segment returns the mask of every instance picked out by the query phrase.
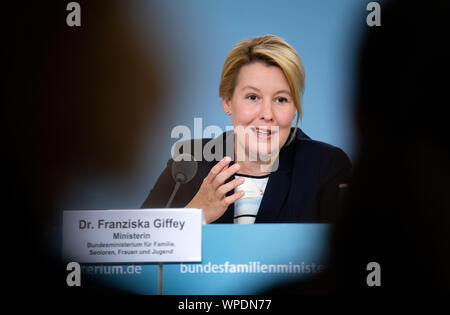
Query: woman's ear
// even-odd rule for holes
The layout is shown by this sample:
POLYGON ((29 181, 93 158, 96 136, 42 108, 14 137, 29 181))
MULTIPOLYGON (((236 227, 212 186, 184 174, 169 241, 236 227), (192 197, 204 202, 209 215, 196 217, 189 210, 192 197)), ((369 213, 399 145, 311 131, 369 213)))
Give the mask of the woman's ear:
POLYGON ((231 115, 231 99, 227 97, 225 98, 226 97, 222 98, 222 104, 224 111, 227 115, 231 115))

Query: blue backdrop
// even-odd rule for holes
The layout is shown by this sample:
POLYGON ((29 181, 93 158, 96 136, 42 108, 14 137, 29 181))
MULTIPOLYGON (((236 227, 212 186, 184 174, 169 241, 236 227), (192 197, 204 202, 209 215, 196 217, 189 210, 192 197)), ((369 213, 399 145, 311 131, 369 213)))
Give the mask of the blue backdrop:
MULTIPOLYGON (((165 89, 167 93, 162 99, 164 111, 159 113, 158 123, 148 127, 138 162, 133 170, 122 176, 107 176, 92 179, 89 175, 81 175, 68 185, 58 205, 63 209, 103 209, 136 208, 140 206, 170 157, 170 150, 176 139, 171 139, 171 129, 177 125, 185 125, 193 130, 194 117, 202 117, 204 126, 217 125, 223 129, 231 123, 231 119, 223 113, 218 93, 219 80, 222 66, 227 54, 237 42, 245 38, 271 33, 286 39, 298 52, 303 61, 306 73, 306 88, 304 98, 304 114, 300 126, 310 137, 341 147, 353 160, 355 151, 352 109, 356 60, 361 32, 367 27, 365 20, 367 1, 353 0, 286 1, 238 0, 217 1, 205 0, 172 0, 168 1, 127 1, 124 18, 148 51, 158 49, 167 57, 165 73, 171 79, 165 89), (165 43, 159 47, 158 42, 165 43)), ((142 100, 148 103, 152 107, 152 100, 142 100)))

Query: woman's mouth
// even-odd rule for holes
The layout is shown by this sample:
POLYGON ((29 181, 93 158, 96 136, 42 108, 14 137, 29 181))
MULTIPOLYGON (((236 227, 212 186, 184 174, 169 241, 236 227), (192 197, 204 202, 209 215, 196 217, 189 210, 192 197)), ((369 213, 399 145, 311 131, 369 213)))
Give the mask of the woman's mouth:
POLYGON ((251 127, 251 130, 256 134, 258 138, 268 140, 266 139, 270 139, 273 134, 275 133, 273 129, 267 128, 251 127))

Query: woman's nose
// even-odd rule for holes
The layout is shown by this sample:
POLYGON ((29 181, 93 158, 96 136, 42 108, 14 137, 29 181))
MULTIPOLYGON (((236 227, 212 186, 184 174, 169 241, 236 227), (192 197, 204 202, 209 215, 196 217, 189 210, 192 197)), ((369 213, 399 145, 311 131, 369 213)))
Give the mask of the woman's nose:
POLYGON ((273 118, 272 105, 270 101, 264 101, 262 104, 261 112, 260 114, 262 119, 269 121, 273 120, 273 118))

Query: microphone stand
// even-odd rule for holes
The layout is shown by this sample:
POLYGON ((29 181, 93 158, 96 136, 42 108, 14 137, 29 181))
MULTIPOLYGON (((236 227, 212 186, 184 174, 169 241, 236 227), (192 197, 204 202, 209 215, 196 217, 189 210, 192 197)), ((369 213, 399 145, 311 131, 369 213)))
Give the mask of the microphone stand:
MULTIPOLYGON (((161 262, 157 264, 159 265, 158 272, 158 295, 162 295, 163 289, 163 262, 162 264, 161 262)), ((165 207, 165 208, 169 208, 172 202, 175 195, 181 184, 181 182, 179 181, 177 181, 174 189, 170 197, 168 202, 165 207)))
POLYGON ((159 264, 158 277, 158 295, 162 295, 163 287, 162 280, 163 282, 163 263, 160 262, 159 264))
MULTIPOLYGON (((172 164, 172 176, 176 184, 172 193, 167 203, 165 208, 169 208, 181 184, 189 182, 195 175, 197 171, 197 164, 193 158, 190 154, 183 154, 188 158, 184 161, 189 161, 191 162, 179 164, 179 161, 172 164)), ((159 261, 158 276, 158 294, 161 295, 163 294, 163 263, 159 261)))

